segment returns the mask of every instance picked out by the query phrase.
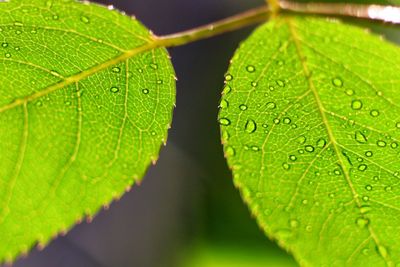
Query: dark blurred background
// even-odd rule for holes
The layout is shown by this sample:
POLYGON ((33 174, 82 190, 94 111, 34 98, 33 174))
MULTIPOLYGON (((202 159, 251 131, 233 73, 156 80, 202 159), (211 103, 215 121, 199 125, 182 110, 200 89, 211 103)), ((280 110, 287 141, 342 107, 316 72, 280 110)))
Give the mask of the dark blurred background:
MULTIPOLYGON (((42 251, 35 250, 14 265, 18 267, 183 267, 276 267, 297 266, 292 257, 263 235, 240 198, 239 192, 235 189, 231 180, 231 175, 223 156, 217 121, 218 107, 224 74, 228 67, 229 61, 240 41, 249 35, 252 27, 169 50, 179 80, 177 84, 177 104, 167 146, 163 148, 157 165, 151 167, 141 186, 137 186, 119 201, 112 204, 109 210, 102 210, 91 223, 85 222, 76 226, 66 236, 58 238, 42 251)), ((204 0, 200 1, 188 0, 134 0, 98 1, 104 4, 112 5, 130 15, 134 15, 156 34, 161 35, 176 32, 205 24, 263 4, 265 0, 204 0)), ((393 29, 384 29, 390 31, 393 41, 396 35, 393 29)), ((375 30, 383 31, 379 27, 375 30)))

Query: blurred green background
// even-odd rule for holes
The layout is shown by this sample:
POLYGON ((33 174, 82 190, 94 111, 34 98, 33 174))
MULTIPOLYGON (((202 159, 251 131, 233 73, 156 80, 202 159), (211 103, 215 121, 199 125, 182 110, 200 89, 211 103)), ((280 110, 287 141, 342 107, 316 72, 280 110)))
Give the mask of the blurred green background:
MULTIPOLYGON (((274 267, 297 266, 293 258, 264 236, 241 199, 231 180, 231 175, 224 158, 220 141, 217 115, 224 74, 228 67, 229 61, 238 45, 255 27, 241 30, 169 50, 178 77, 177 88, 177 104, 167 146, 163 148, 157 165, 150 168, 141 186, 136 187, 119 201, 112 204, 109 210, 100 212, 92 223, 84 223, 76 226, 66 236, 57 238, 43 251, 34 251, 27 257, 20 260, 14 265, 20 267, 45 267, 49 266, 116 267, 134 266, 141 267, 274 267)), ((209 23, 263 4, 264 0, 198 0, 121 0, 107 1, 103 0, 103 4, 112 5, 130 15, 134 15, 158 35, 172 33, 209 23)), ((398 28, 370 24, 364 21, 360 23, 386 35, 393 41, 399 41, 398 28)))

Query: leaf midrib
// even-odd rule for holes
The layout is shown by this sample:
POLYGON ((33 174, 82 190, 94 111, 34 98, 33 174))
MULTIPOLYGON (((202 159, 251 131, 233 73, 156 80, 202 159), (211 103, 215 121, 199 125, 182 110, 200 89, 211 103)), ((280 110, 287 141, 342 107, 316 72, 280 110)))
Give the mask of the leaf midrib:
MULTIPOLYGON (((303 55, 301 41, 296 31, 295 27, 291 18, 285 18, 285 21, 288 26, 289 32, 295 46, 297 55, 302 66, 305 77, 308 83, 308 87, 312 92, 317 105, 318 110, 322 119, 330 141, 332 145, 341 167, 346 181, 351 191, 353 198, 360 210, 362 206, 359 197, 350 178, 349 172, 338 147, 339 145, 334 135, 326 115, 326 110, 321 100, 318 92, 311 77, 311 73, 308 67, 306 57, 303 55)), ((377 247, 381 247, 381 243, 373 229, 372 230, 371 224, 368 224, 367 228, 377 247)), ((381 257, 383 258, 387 266, 391 266, 391 261, 389 255, 385 255, 381 257)), ((361 216, 364 218, 366 217, 360 212, 361 216)))
POLYGON ((130 49, 123 53, 118 56, 111 59, 103 62, 85 70, 71 76, 67 77, 62 81, 58 83, 53 84, 37 92, 27 96, 20 98, 15 99, 14 101, 1 107, 0 108, 0 114, 6 111, 25 104, 30 102, 34 100, 47 95, 72 84, 77 83, 98 72, 108 68, 131 58, 141 53, 164 46, 166 42, 163 40, 154 36, 151 36, 150 41, 140 46, 130 49))

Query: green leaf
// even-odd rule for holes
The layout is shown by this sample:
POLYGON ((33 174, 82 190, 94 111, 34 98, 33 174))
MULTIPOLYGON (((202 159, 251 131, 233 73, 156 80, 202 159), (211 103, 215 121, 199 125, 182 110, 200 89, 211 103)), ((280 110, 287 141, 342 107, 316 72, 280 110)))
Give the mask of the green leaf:
POLYGON ((25 252, 37 242, 42 247, 60 232, 64 232, 85 216, 92 217, 102 205, 108 205, 113 199, 118 198, 135 182, 139 182, 151 161, 157 160, 160 146, 166 139, 175 99, 175 85, 173 69, 165 49, 155 49, 153 36, 137 20, 98 5, 70 1, 12 0, 0 4, 0 216, 0 261, 12 261, 18 253, 25 252))
POLYGON ((400 262, 400 177, 399 148, 400 136, 400 93, 400 50, 395 46, 358 28, 320 19, 288 18, 275 20, 260 27, 243 43, 234 56, 227 75, 220 113, 221 133, 229 166, 233 169, 234 181, 261 226, 269 237, 277 240, 282 247, 290 251, 303 266, 394 266, 400 262))

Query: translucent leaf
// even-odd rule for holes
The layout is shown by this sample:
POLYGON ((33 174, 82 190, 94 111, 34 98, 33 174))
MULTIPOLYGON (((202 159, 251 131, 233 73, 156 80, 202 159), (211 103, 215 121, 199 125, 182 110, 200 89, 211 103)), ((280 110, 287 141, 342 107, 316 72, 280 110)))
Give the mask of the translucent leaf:
POLYGON ((229 165, 233 169, 234 181, 261 226, 269 237, 277 240, 281 246, 290 251, 303 266, 394 266, 400 262, 400 200, 400 146, 400 93, 400 50, 395 46, 358 28, 320 19, 282 18, 261 26, 241 46, 234 56, 226 78, 223 100, 225 104, 220 113, 220 121, 225 152, 229 165))
POLYGON ((18 253, 25 252, 36 243, 43 246, 59 233, 67 231, 74 223, 81 221, 84 216, 92 217, 102 205, 108 205, 112 199, 117 198, 135 182, 140 180, 151 161, 156 161, 161 144, 165 142, 175 99, 175 86, 173 69, 165 49, 152 49, 153 37, 146 28, 134 19, 98 5, 68 1, 13 0, 0 3, 0 239, 0 261, 11 261, 18 253))

